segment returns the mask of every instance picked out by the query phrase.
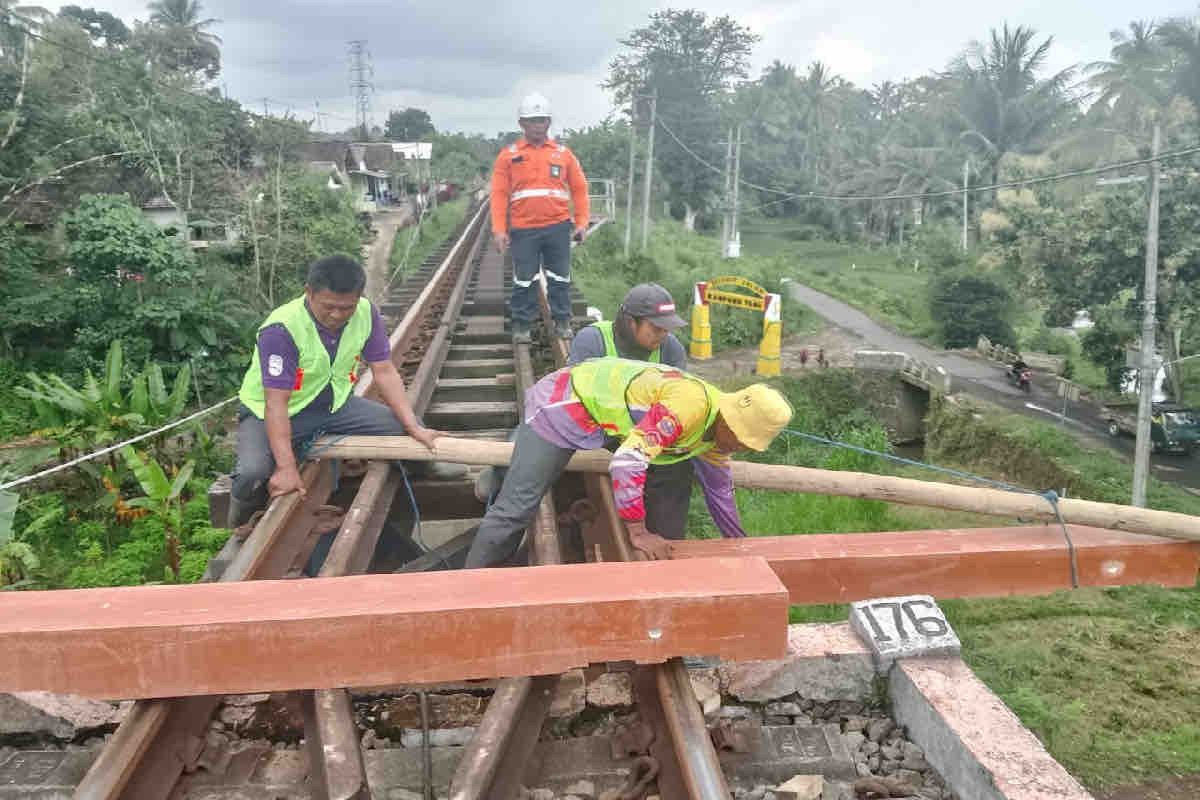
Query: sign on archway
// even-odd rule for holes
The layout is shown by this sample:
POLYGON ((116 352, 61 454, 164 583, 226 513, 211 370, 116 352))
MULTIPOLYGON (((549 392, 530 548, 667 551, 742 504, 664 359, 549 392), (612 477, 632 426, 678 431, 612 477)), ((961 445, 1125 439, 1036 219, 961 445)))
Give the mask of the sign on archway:
POLYGON ((760 345, 756 374, 763 376, 775 376, 780 374, 781 330, 781 295, 770 292, 749 279, 736 276, 721 276, 709 281, 696 283, 692 310, 690 356, 698 360, 712 359, 712 338, 709 305, 716 304, 762 312, 764 316, 763 335, 760 345))

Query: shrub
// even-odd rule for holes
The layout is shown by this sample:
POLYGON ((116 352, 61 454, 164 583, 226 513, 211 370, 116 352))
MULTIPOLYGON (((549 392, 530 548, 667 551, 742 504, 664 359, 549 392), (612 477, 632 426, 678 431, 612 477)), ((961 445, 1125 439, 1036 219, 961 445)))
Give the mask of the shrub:
POLYGON ((942 342, 947 347, 973 347, 981 334, 996 343, 1016 348, 1017 338, 1010 322, 1014 309, 1013 299, 1008 289, 998 282, 984 275, 965 274, 944 277, 935 282, 932 288, 931 313, 940 330, 942 342))

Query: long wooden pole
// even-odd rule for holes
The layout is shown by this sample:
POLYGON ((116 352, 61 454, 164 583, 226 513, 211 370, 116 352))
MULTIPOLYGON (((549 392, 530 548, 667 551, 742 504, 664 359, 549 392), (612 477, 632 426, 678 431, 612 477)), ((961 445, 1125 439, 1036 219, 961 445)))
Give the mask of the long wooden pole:
MULTIPOLYGON (((1057 518, 1051 505, 1044 497, 988 488, 965 486, 870 474, 734 461, 732 467, 735 484, 740 487, 853 497, 1007 517, 1053 521, 1057 518)), ((316 457, 429 461, 501 466, 509 464, 514 446, 510 443, 440 437, 433 452, 409 437, 383 436, 350 436, 319 441, 312 450, 316 457)), ((1060 499, 1057 504, 1064 520, 1069 523, 1200 541, 1200 517, 1177 513, 1075 499, 1060 499)), ((578 451, 568 464, 568 471, 607 472, 611 456, 606 450, 578 451)))

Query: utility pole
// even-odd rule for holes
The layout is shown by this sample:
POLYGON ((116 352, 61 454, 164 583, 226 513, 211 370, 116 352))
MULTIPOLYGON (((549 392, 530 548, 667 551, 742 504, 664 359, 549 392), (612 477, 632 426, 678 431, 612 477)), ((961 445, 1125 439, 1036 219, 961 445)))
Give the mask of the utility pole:
POLYGON ((363 142, 369 138, 368 119, 370 108, 370 98, 374 88, 370 79, 374 76, 366 40, 353 40, 348 43, 348 52, 350 60, 350 86, 354 99, 356 114, 356 126, 359 128, 363 142))
POLYGON ((724 176, 724 190, 723 199, 725 206, 722 222, 721 251, 721 258, 728 258, 729 248, 729 243, 732 227, 731 222, 733 171, 733 143, 734 131, 730 129, 728 134, 724 176))
POLYGON ((263 113, 264 117, 269 116, 269 98, 264 97, 262 100, 263 104, 263 113))
POLYGON ((963 175, 962 220, 961 248, 965 253, 968 249, 968 199, 969 175, 970 165, 969 160, 965 160, 963 167, 963 175))
POLYGON ((648 139, 645 174, 644 173, 643 204, 642 251, 646 250, 648 243, 650 205, 653 169, 653 153, 656 123, 657 88, 655 88, 649 97, 650 105, 650 115, 648 139))
POLYGON ((1156 375, 1155 362, 1156 349, 1155 340, 1157 291, 1160 173, 1159 157, 1161 142, 1161 125, 1156 121, 1153 130, 1148 217, 1146 239, 1145 271, 1143 293, 1143 313, 1141 329, 1141 348, 1138 387, 1138 411, 1131 505, 1143 508, 1146 504, 1148 475, 1150 464, 1152 402, 1156 375))
POLYGON ((635 167, 637 94, 631 98, 630 125, 629 171, 627 186, 626 219, 626 225, 624 233, 624 259, 629 260, 633 225, 633 197, 635 189, 635 167))
POLYGON ((740 258, 740 235, 738 231, 738 222, 740 178, 740 155, 742 126, 739 124, 736 129, 736 142, 734 148, 734 159, 732 185, 731 240, 737 243, 737 254, 740 258))

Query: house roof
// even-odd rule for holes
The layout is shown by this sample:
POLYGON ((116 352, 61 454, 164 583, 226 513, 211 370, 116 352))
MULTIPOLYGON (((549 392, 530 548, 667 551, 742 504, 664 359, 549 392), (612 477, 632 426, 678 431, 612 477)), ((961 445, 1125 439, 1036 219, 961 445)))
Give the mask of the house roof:
POLYGON ((377 172, 395 175, 404 169, 406 158, 412 158, 411 154, 406 157, 406 148, 422 145, 432 147, 426 143, 416 143, 322 141, 306 143, 304 150, 305 160, 311 163, 334 163, 345 172, 377 172))
POLYGON ((306 161, 315 162, 332 162, 344 165, 348 144, 346 141, 310 141, 305 144, 303 152, 306 161))

